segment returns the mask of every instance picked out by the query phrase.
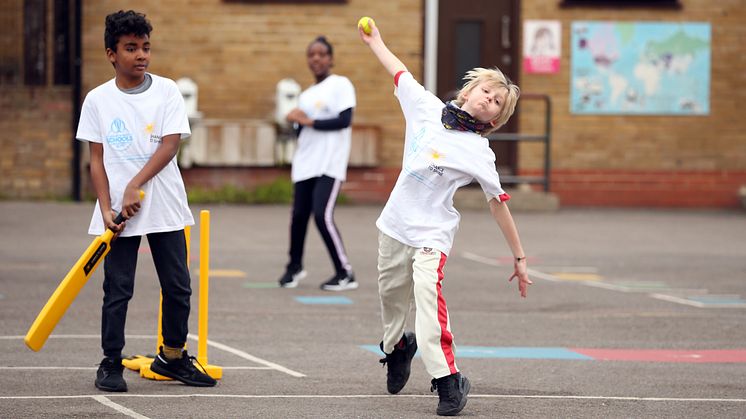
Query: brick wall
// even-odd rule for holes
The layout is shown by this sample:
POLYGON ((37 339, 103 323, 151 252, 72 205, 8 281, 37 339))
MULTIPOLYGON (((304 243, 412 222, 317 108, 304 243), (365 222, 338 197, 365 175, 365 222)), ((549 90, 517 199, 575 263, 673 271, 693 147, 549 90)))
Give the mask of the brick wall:
POLYGON ((36 88, 0 86, 0 176, 0 196, 26 198, 64 198, 70 196, 71 190, 72 139, 70 118, 71 110, 70 87, 36 88))
MULTIPOLYGON (((520 85, 525 92, 548 93, 553 99, 552 189, 559 194, 563 205, 736 206, 735 194, 746 170, 745 123, 739 108, 746 98, 746 48, 741 40, 746 36, 744 0, 682 0, 682 10, 589 8, 559 8, 559 1, 522 0, 521 19, 560 19, 563 25, 562 72, 553 76, 521 74, 520 85), (712 24, 711 114, 707 116, 577 116, 569 113, 570 23, 577 20, 704 21, 712 24), (681 199, 709 193, 709 200, 681 199)), ((404 126, 388 75, 359 40, 354 25, 361 14, 374 16, 392 50, 403 59, 418 79, 422 79, 423 0, 409 0, 378 2, 351 0, 344 4, 255 4, 217 0, 166 0, 96 1, 83 2, 83 93, 113 76, 113 70, 104 55, 103 40, 104 16, 114 10, 131 8, 147 13, 154 26, 151 71, 171 78, 190 77, 200 85, 200 109, 207 118, 243 118, 272 120, 275 82, 292 76, 306 88, 312 81, 303 56, 306 46, 317 34, 326 34, 335 46, 336 64, 334 71, 350 78, 356 86, 358 102, 354 123, 381 127, 380 169, 351 170, 346 190, 364 201, 387 195, 401 160, 401 144, 404 126)), ((70 91, 67 87, 25 88, 18 86, 22 62, 22 0, 0 0, 0 72, 12 73, 16 79, 0 78, 0 185, 4 196, 42 197, 67 195, 70 189, 70 91)), ((542 132, 542 105, 523 101, 520 118, 522 133, 542 132)), ((537 144, 519 145, 519 168, 522 173, 535 173, 542 165, 542 148, 537 144)), ((250 170, 247 176, 261 180, 263 175, 250 170)))
POLYGON ((402 58, 415 75, 421 78, 423 39, 422 0, 380 1, 350 0, 343 4, 257 4, 217 0, 202 0, 198 1, 168 0, 84 1, 83 69, 84 93, 113 76, 113 69, 105 59, 103 43, 104 17, 113 11, 133 9, 145 13, 153 25, 151 72, 172 78, 189 77, 199 85, 199 108, 206 118, 230 118, 273 119, 275 86, 281 78, 292 77, 305 88, 314 82, 306 64, 305 48, 318 35, 325 34, 335 48, 335 73, 347 76, 355 85, 358 102, 354 117, 354 124, 375 125, 382 127, 381 159, 389 164, 400 161, 402 134, 405 126, 393 93, 393 84, 388 74, 359 39, 356 28, 357 21, 363 14, 373 16, 378 23, 391 49, 402 58))
MULTIPOLYGON (((71 180, 72 141, 71 126, 71 88, 67 86, 43 87, 23 87, 23 0, 0 0, 0 87, 0 197, 13 198, 69 198, 72 189, 71 180)), ((51 54, 51 11, 48 20, 48 58, 51 54)), ((50 85, 52 80, 51 63, 48 59, 47 78, 50 85)), ((48 1, 48 10, 51 10, 52 1, 48 1)))
MULTIPOLYGON (((562 51, 561 72, 556 75, 521 74, 521 86, 524 91, 550 94, 553 100, 552 189, 559 194, 563 205, 688 206, 734 207, 738 205, 737 192, 739 186, 746 183, 746 143, 744 131, 746 127, 739 104, 746 102, 746 91, 740 87, 746 83, 746 50, 743 40, 746 35, 746 9, 742 0, 681 0, 683 7, 677 10, 646 9, 560 8, 556 1, 524 0, 522 4, 522 19, 559 19, 562 23, 562 51), (570 28, 572 20, 669 21, 698 21, 711 23, 712 33, 710 114, 706 116, 577 116, 569 113, 570 79, 570 28)), ((521 145, 519 152, 519 166, 525 172, 540 168, 543 154, 540 148, 532 145, 521 145)), ((522 132, 542 132, 541 110, 534 105, 527 106, 520 119, 522 132)))

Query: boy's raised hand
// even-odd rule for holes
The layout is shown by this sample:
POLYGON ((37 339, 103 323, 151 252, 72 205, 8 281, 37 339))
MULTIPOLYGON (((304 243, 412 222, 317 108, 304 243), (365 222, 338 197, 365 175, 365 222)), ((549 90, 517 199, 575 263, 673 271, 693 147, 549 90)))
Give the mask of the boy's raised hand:
POLYGON ((373 40, 377 39, 381 39, 380 33, 375 23, 371 20, 369 23, 371 30, 371 34, 366 34, 362 27, 363 26, 358 26, 359 33, 362 40, 366 45, 370 45, 373 40))

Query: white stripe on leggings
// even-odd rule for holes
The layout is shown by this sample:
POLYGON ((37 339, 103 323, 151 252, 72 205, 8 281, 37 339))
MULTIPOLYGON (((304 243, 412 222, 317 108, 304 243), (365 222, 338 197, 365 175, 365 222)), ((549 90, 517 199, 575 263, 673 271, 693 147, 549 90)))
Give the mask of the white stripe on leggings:
POLYGON ((333 241, 337 255, 344 269, 349 272, 351 268, 344 250, 339 233, 334 224, 333 219, 333 212, 337 196, 342 183, 339 179, 335 179, 334 185, 325 209, 324 218, 326 227, 333 241))

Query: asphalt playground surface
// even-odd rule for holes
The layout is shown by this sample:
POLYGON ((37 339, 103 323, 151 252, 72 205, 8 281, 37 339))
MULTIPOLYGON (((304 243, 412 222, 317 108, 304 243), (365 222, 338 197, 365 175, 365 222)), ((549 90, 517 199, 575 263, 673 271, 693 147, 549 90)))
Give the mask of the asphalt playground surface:
MULTIPOLYGON (((746 212, 563 209, 555 213, 514 213, 528 257, 533 285, 526 300, 520 298, 515 284, 506 282, 512 271, 510 253, 487 209, 462 211, 461 228, 445 268, 444 290, 457 347, 457 364, 473 385, 463 416, 519 418, 746 418, 746 212)), ((287 260, 289 206, 191 206, 197 220, 201 209, 211 210, 208 363, 223 367, 223 377, 215 388, 191 388, 178 383, 146 380, 125 369, 128 393, 103 393, 92 385, 101 354, 99 343, 102 269, 95 273, 39 353, 26 349, 22 339, 40 309, 92 238, 86 234, 93 204, 0 201, 0 417, 222 418, 226 417, 434 418, 437 399, 420 358, 415 358, 410 381, 399 396, 386 394, 385 373, 374 350, 381 337, 380 312, 376 280, 377 231, 374 224, 379 207, 338 206, 336 219, 360 285, 358 290, 339 293, 323 292, 317 287, 331 275, 331 265, 313 224, 309 227, 305 264, 309 275, 297 289, 277 289, 276 282, 287 260)), ((134 298, 129 305, 126 354, 154 353, 159 289, 147 243, 143 239, 134 298)), ((193 292, 188 349, 196 356, 199 283, 199 226, 194 227, 191 239, 193 292)))

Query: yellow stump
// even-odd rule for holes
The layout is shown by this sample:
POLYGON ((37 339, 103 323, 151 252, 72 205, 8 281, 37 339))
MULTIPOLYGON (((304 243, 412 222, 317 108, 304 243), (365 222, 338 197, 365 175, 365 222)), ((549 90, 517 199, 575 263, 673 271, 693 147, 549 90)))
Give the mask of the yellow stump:
POLYGON ((198 351, 197 360, 205 369, 205 373, 215 379, 222 379, 222 367, 212 365, 208 365, 207 348, 208 324, 209 277, 209 248, 210 226, 210 213, 207 209, 200 212, 200 275, 199 308, 198 331, 198 351))

